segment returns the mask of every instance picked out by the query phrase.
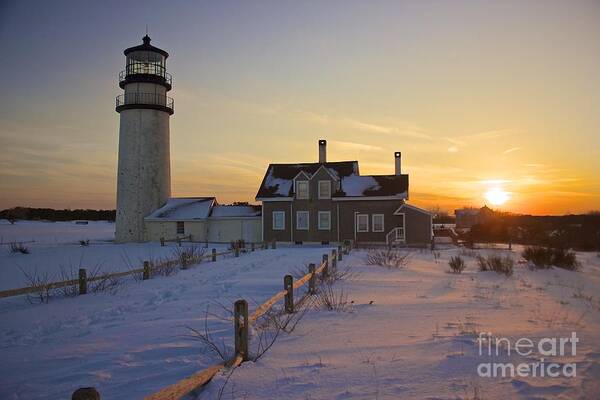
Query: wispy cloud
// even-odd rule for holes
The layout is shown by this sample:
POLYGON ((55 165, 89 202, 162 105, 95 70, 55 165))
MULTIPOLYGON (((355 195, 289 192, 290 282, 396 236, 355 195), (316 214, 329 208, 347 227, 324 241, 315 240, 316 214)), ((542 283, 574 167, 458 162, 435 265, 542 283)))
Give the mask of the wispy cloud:
POLYGON ((514 148, 510 148, 504 151, 503 154, 508 154, 521 150, 521 148, 519 147, 512 147, 514 148))
MULTIPOLYGON (((482 140, 486 140, 508 136, 515 134, 520 131, 514 129, 500 129, 496 130, 492 130, 475 133, 473 134, 461 135, 450 137, 446 136, 441 138, 451 145, 447 150, 452 153, 455 153, 459 151, 464 147, 470 146, 472 144, 482 140)), ((514 151, 520 150, 519 146, 509 149, 503 154, 507 154, 514 151)))
POLYGON ((294 110, 293 112, 302 119, 309 122, 324 125, 333 125, 348 129, 364 131, 373 133, 393 136, 408 137, 418 139, 429 140, 433 137, 423 129, 413 125, 401 123, 395 124, 379 124, 344 116, 333 116, 305 110, 294 110))
POLYGON ((343 150, 360 151, 382 151, 385 150, 381 147, 367 144, 351 142, 343 141, 331 140, 330 143, 343 150))

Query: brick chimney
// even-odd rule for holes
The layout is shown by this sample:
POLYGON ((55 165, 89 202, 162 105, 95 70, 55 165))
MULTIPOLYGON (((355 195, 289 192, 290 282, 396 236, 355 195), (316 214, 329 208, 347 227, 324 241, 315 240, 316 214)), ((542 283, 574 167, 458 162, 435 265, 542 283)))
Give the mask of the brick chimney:
POLYGON ((395 175, 401 175, 401 152, 396 152, 394 153, 395 161, 395 175))
POLYGON ((323 163, 327 162, 326 151, 327 141, 322 139, 318 141, 319 145, 319 163, 323 163))

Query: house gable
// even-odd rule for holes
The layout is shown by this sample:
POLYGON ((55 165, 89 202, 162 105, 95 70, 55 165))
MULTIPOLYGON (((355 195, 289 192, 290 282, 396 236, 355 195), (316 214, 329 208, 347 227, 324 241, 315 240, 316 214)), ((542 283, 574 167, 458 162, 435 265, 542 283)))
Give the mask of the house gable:
POLYGON ((406 208, 422 213, 432 216, 434 215, 430 212, 426 210, 407 203, 403 203, 394 213, 394 215, 399 215, 404 213, 406 208))

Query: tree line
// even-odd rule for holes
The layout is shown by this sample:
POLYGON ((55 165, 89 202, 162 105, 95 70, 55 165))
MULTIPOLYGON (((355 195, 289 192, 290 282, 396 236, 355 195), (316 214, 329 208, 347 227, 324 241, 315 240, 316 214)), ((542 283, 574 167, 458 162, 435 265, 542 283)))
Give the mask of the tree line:
POLYGON ((15 207, 0 211, 0 219, 5 219, 13 223, 19 220, 37 220, 60 221, 84 220, 97 221, 103 220, 110 221, 115 221, 116 210, 73 209, 65 209, 59 210, 48 208, 15 207))

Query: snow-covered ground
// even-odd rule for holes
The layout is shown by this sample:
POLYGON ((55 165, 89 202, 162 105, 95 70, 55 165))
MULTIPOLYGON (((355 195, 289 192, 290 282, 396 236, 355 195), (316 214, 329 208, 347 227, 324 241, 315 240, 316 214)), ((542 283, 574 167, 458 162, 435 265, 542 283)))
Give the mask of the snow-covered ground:
MULTIPOLYGON (((212 364, 216 359, 204 353, 198 342, 185 337, 191 333, 188 327, 203 330, 208 306, 210 312, 221 312, 220 304, 230 307, 240 297, 247 299, 252 308, 283 288, 283 275, 310 262, 318 262, 327 248, 262 250, 235 258, 230 256, 214 263, 206 262, 168 277, 158 277, 142 282, 126 280, 113 291, 68 298, 52 298, 48 304, 30 304, 22 297, 0 299, 0 399, 69 399, 73 390, 79 387, 96 386, 105 399, 138 399, 212 364)), ((231 324, 209 316, 208 324, 219 342, 232 343, 231 324)))
MULTIPOLYGON (((260 361, 245 363, 230 376, 222 398, 249 399, 282 398, 293 399, 596 399, 600 392, 600 257, 593 253, 578 253, 583 266, 579 273, 557 269, 533 271, 520 264, 511 278, 491 272, 478 272, 474 258, 467 257, 468 269, 461 275, 447 273, 449 257, 460 253, 457 248, 438 251, 441 257, 436 261, 430 251, 415 251, 404 270, 391 270, 366 264, 366 251, 356 251, 343 262, 358 274, 353 280, 341 283, 353 304, 348 312, 309 311, 291 334, 283 336, 260 361), (497 357, 493 346, 491 358, 487 356, 487 342, 482 342, 483 355, 479 356, 478 332, 491 332, 491 336, 510 339, 513 347, 519 338, 529 338, 535 346, 544 338, 570 337, 574 331, 579 339, 575 355, 571 355, 571 344, 565 341, 565 357, 545 357, 545 363, 576 363, 576 377, 478 377, 477 365, 488 363, 533 363, 541 361, 536 347, 531 355, 522 357, 501 347, 497 357)), ((216 398, 228 377, 221 375, 210 383, 204 398, 216 398)), ((517 252, 497 251, 518 259, 517 252)), ((527 348, 520 347, 521 353, 527 354, 527 348)), ((548 351, 550 345, 546 343, 542 348, 548 351)))
MULTIPOLYGON (((291 334, 283 334, 260 361, 245 363, 230 376, 222 398, 251 399, 280 398, 303 399, 417 399, 596 398, 600 388, 600 258, 594 253, 577 253, 583 267, 578 273, 557 269, 534 271, 518 263, 514 275, 508 278, 491 272, 478 272, 474 258, 467 255, 467 270, 460 275, 448 273, 448 259, 462 251, 453 247, 433 253, 427 250, 413 250, 405 268, 395 270, 366 264, 366 251, 355 251, 341 263, 355 272, 351 280, 336 282, 335 289, 343 288, 353 302, 345 313, 310 309, 291 334), (477 332, 483 332, 512 340, 566 337, 577 332, 577 355, 554 359, 562 364, 576 362, 576 378, 534 378, 530 377, 486 378, 477 377, 477 365, 488 362, 532 363, 540 360, 537 351, 529 356, 507 355, 504 348, 498 357, 478 356, 477 332)), ((282 288, 283 275, 304 268, 307 262, 319 262, 327 247, 281 247, 276 250, 257 251, 237 258, 227 257, 215 263, 206 262, 168 277, 156 277, 147 281, 124 280, 112 291, 67 298, 53 297, 48 304, 29 304, 24 297, 0 299, 0 399, 67 399, 77 387, 95 386, 105 399, 138 399, 219 361, 214 355, 204 352, 199 340, 189 340, 190 327, 203 331, 206 322, 216 342, 231 351, 232 327, 225 309, 240 297, 249 300, 251 310, 282 288)), ((89 262, 120 259, 119 252, 139 246, 143 251, 162 251, 158 244, 130 245, 101 244, 100 240, 111 240, 112 226, 103 238, 99 232, 88 248, 77 246, 78 235, 44 244, 33 233, 30 255, 0 255, 3 270, 14 266, 14 260, 26 260, 45 250, 39 260, 56 267, 62 254, 71 254, 77 264, 82 251, 89 262)), ((227 377, 218 375, 201 394, 201 398, 216 398, 227 377)), ((497 252, 519 258, 517 245, 514 252, 480 249, 480 253, 497 252)), ((21 272, 17 269, 2 272, 2 280, 21 272)), ((10 237, 4 225, 1 236, 10 237)), ((252 338, 250 348, 256 348, 256 338, 252 338)))
MULTIPOLYGON (((144 260, 154 260, 160 258, 174 258, 176 243, 168 243, 162 248, 158 243, 140 243, 118 244, 113 243, 115 227, 114 223, 102 221, 91 221, 86 225, 79 225, 74 222, 53 222, 19 221, 13 225, 4 220, 0 220, 0 290, 30 286, 23 271, 33 275, 47 277, 48 281, 62 281, 68 279, 66 275, 75 276, 79 268, 86 268, 89 272, 118 272, 140 267, 144 260), (31 254, 10 253, 10 246, 12 242, 23 243, 31 254), (89 241, 89 246, 80 246, 79 240, 89 241)), ((209 248, 216 248, 220 251, 228 246, 221 244, 209 244, 209 248)), ((183 242, 183 246, 191 245, 183 242)))

